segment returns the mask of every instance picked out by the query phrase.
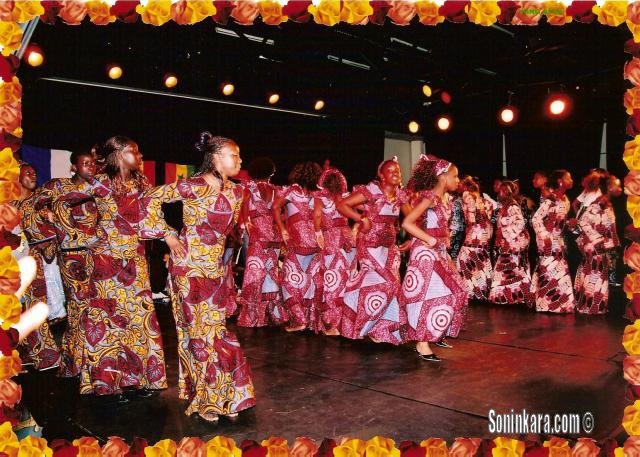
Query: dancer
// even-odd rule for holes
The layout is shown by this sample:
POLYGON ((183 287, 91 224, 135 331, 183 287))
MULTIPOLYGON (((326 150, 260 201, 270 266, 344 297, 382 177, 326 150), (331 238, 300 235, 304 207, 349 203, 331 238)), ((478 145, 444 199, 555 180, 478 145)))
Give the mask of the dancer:
POLYGON ((455 261, 458 256, 465 239, 465 218, 463 210, 462 191, 461 189, 455 189, 455 190, 447 194, 450 200, 449 204, 451 216, 449 219, 450 239, 450 247, 448 248, 448 252, 451 258, 455 261))
POLYGON ((278 260, 282 246, 282 239, 274 221, 272 207, 278 188, 270 183, 270 179, 275 173, 275 165, 271 158, 255 158, 249 165, 248 169, 251 179, 245 188, 242 220, 245 224, 249 239, 241 295, 241 309, 237 324, 246 327, 260 327, 270 325, 280 325, 286 322, 288 315, 282 304, 281 285, 281 272, 278 260))
POLYGON ((399 227, 398 220, 401 208, 408 213, 407 195, 400 188, 403 183, 399 164, 395 158, 381 162, 377 170, 377 179, 366 185, 355 186, 351 195, 337 204, 337 210, 343 215, 357 222, 359 226, 356 242, 359 271, 354 271, 345 286, 343 315, 340 327, 340 335, 353 339, 358 339, 368 335, 374 341, 398 344, 402 342, 399 330, 401 325, 400 314, 397 296, 400 286, 400 251, 408 249, 410 242, 406 242, 399 248, 395 243, 399 227), (357 211, 358 207, 362 207, 362 215, 357 211))
POLYGON ((325 335, 339 335, 339 328, 342 317, 343 299, 344 292, 347 281, 356 265, 356 253, 354 236, 348 224, 348 220, 337 211, 335 203, 348 196, 346 179, 340 171, 334 168, 327 168, 322 174, 318 182, 319 191, 314 194, 314 225, 317 243, 322 250, 323 288, 323 301, 322 318, 325 328, 325 335))
POLYGON ((220 414, 233 419, 243 410, 255 405, 250 369, 234 333, 226 328, 225 315, 225 299, 228 292, 226 285, 222 260, 226 238, 239 219, 243 191, 242 186, 233 184, 228 178, 239 174, 241 162, 238 146, 235 141, 206 132, 201 133, 196 149, 204 157, 199 171, 192 177, 146 191, 142 199, 148 199, 147 217, 142 222, 141 235, 145 238, 164 238, 171 251, 172 301, 178 339, 179 373, 179 397, 189 402, 185 415, 196 414, 205 421, 212 423, 217 422, 220 414), (183 227, 179 237, 166 223, 161 208, 163 202, 183 202, 183 227))
POLYGON ((530 238, 519 202, 516 185, 511 181, 503 181, 499 190, 498 199, 501 206, 498 212, 496 227, 495 247, 498 255, 494 268, 489 297, 490 302, 502 304, 531 303, 531 281, 528 266, 527 251, 530 238))
POLYGON ((478 183, 471 176, 466 176, 460 183, 462 194, 462 205, 466 228, 464 242, 457 259, 457 267, 464 280, 469 297, 480 300, 487 300, 490 288, 492 275, 492 268, 490 254, 490 243, 493 232, 493 226, 491 222, 491 216, 493 212, 493 205, 480 192, 478 183))
POLYGON ((320 313, 323 280, 320 259, 320 249, 316 240, 313 223, 313 199, 312 192, 316 189, 318 179, 323 169, 313 161, 296 164, 289 176, 290 186, 284 187, 278 194, 272 208, 273 216, 286 246, 286 254, 283 266, 282 294, 289 317, 287 331, 291 332, 303 330, 307 328, 319 332, 324 330, 320 313), (282 218, 283 207, 286 211, 286 228, 282 218))
POLYGON ((416 350, 423 360, 439 362, 440 358, 431 350, 429 343, 441 341, 445 335, 456 338, 461 328, 467 311, 468 295, 463 282, 447 252, 449 237, 447 209, 443 200, 445 193, 457 189, 459 184, 457 167, 449 162, 431 155, 422 155, 414 166, 411 179, 408 185, 409 189, 417 194, 416 202, 411 211, 404 219, 402 226, 412 236, 409 262, 399 297, 402 312, 406 314, 406 322, 402 328, 403 340, 417 341, 416 350))
POLYGON ((575 308, 575 301, 572 282, 566 257, 566 249, 563 234, 565 223, 570 207, 570 203, 565 192, 573 187, 573 181, 569 172, 565 170, 556 170, 550 174, 541 204, 531 220, 535 232, 538 255, 538 262, 532 280, 532 290, 535 300, 536 311, 548 311, 558 313, 573 313, 575 308))

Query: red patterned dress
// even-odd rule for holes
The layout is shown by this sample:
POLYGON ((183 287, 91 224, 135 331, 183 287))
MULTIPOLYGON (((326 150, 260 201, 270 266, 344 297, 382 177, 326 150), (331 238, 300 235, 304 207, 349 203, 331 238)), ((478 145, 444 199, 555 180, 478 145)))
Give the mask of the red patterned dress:
POLYGON ((446 336, 456 337, 463 325, 468 306, 468 295, 465 285, 447 251, 450 236, 449 227, 449 211, 442 199, 430 191, 424 191, 419 194, 418 199, 429 199, 435 205, 424 212, 421 225, 426 232, 437 240, 436 247, 430 248, 419 238, 412 238, 409 262, 399 296, 399 301, 405 322, 401 332, 404 341, 435 342, 446 336))
POLYGON ((490 254, 490 244, 493 232, 493 226, 491 222, 493 207, 491 203, 479 194, 464 192, 462 196, 462 207, 465 223, 465 236, 463 244, 456 259, 458 270, 464 281, 470 298, 484 300, 488 299, 492 276, 492 268, 490 254))
POLYGON ((265 201, 260 193, 258 184, 254 181, 248 181, 247 188, 250 197, 247 202, 250 221, 249 228, 249 239, 241 295, 242 307, 238 320, 238 325, 248 327, 256 327, 285 324, 288 315, 282 304, 281 283, 281 272, 278 260, 282 246, 282 239, 274 221, 271 208, 278 189, 274 186, 267 183, 260 184, 270 188, 272 197, 271 201, 265 201))
POLYGON ((567 214, 570 208, 570 203, 566 196, 561 199, 544 198, 532 219, 532 225, 535 232, 538 255, 538 262, 532 278, 532 292, 535 297, 536 311, 546 311, 558 313, 573 313, 575 308, 575 301, 571 276, 566 258, 566 250, 563 233, 567 214))
POLYGON ((489 297, 489 301, 500 304, 531 303, 531 282, 530 275, 527 265, 528 246, 530 240, 525 218, 519 205, 514 202, 507 206, 503 206, 499 209, 496 224, 496 233, 495 244, 498 254, 494 268, 489 297))
POLYGON ((323 280, 321 268, 320 249, 316 241, 313 223, 313 197, 297 183, 281 189, 279 196, 285 199, 286 227, 290 237, 286 247, 287 251, 283 266, 282 293, 284 301, 289 317, 289 327, 305 326, 317 332, 325 330, 320 314, 323 280))
POLYGON ((225 281, 223 259, 225 240, 237 222, 242 202, 242 186, 227 181, 225 186, 221 191, 211 186, 199 175, 145 191, 144 198, 149 199, 147 216, 141 225, 141 235, 145 238, 163 238, 174 231, 164 222, 161 203, 181 201, 183 205, 183 217, 184 225, 179 237, 188 252, 185 258, 172 258, 170 266, 172 289, 172 303, 178 339, 179 375, 179 397, 190 402, 185 414, 197 413, 203 416, 212 414, 229 415, 254 406, 255 401, 250 369, 235 334, 226 328, 225 315, 225 299, 228 293, 225 281))
POLYGON ((606 198, 600 197, 579 210, 577 221, 580 232, 577 240, 577 244, 583 256, 576 275, 574 286, 577 312, 588 314, 605 314, 608 310, 609 283, 608 279, 610 260, 608 253, 616 248, 620 244, 617 236, 615 215, 612 206, 606 198))
POLYGON ((322 212, 321 225, 325 246, 322 251, 323 291, 322 319, 327 329, 338 329, 342 318, 343 308, 343 297, 347 281, 356 267, 356 256, 355 241, 347 219, 338 212, 334 201, 328 191, 324 190, 314 193, 314 197, 322 202, 322 212))
POLYGON ((395 198, 391 199, 387 196, 378 183, 374 181, 366 185, 354 186, 353 193, 359 193, 367 199, 363 206, 363 216, 369 217, 371 228, 367 233, 358 232, 356 241, 357 257, 360 270, 353 270, 345 286, 343 315, 340 327, 341 335, 353 339, 359 339, 368 335, 378 341, 396 344, 401 344, 400 329, 401 319, 397 296, 400 286, 400 253, 395 243, 398 230, 398 219, 403 198, 402 191, 398 190, 395 198))
MULTIPOLYGON (((80 371, 80 394, 118 394, 126 387, 153 389, 165 389, 167 385, 162 339, 151 295, 148 266, 146 261, 144 247, 138 236, 139 224, 144 216, 145 203, 141 198, 142 190, 137 188, 134 181, 126 182, 124 191, 115 193, 113 180, 109 176, 100 174, 92 185, 80 185, 79 190, 94 196, 100 216, 99 223, 106 236, 92 246, 94 265, 92 277, 96 293, 79 317, 84 336, 84 348, 83 361, 80 371)), ((73 205, 72 199, 66 199, 64 205, 73 205)))

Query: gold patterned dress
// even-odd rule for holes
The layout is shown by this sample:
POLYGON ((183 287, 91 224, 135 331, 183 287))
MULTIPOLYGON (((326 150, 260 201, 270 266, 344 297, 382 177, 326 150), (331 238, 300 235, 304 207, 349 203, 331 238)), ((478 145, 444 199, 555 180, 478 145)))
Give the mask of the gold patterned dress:
POLYGON ((141 236, 145 238, 163 238, 174 231, 164 222, 161 203, 181 201, 183 205, 183 219, 184 225, 179 237, 188 252, 183 259, 172 258, 170 269, 172 280, 172 301, 178 339, 179 373, 179 397, 190 402, 185 414, 197 413, 203 416, 212 414, 227 415, 255 406, 255 401, 250 369, 234 333, 227 329, 225 323, 225 302, 228 292, 225 280, 223 257, 226 238, 237 222, 242 201, 242 186, 227 182, 222 191, 208 185, 204 178, 196 176, 152 189, 144 193, 143 201, 149 199, 147 216, 141 225, 141 236))

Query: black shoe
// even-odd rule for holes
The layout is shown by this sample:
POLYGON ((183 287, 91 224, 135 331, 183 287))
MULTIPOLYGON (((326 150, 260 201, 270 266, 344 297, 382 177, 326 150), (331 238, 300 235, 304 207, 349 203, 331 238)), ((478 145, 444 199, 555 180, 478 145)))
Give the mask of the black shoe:
POLYGON ((142 388, 144 389, 139 389, 131 390, 127 392, 129 397, 133 399, 144 399, 153 397, 157 395, 158 393, 157 391, 146 389, 142 388))
POLYGON ((435 343, 434 344, 439 347, 444 348, 453 348, 453 346, 447 343, 445 339, 443 339, 435 343))
POLYGON ((435 353, 429 354, 422 354, 418 353, 419 358, 426 361, 436 362, 440 362, 441 360, 435 353))

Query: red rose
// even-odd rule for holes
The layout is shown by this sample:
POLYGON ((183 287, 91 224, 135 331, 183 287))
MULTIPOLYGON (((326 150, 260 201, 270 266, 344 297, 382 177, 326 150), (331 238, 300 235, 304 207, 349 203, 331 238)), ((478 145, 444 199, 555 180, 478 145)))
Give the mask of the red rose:
POLYGON ((592 11, 592 7, 596 5, 596 1, 573 1, 566 9, 566 15, 572 17, 579 22, 584 23, 590 23, 594 21, 597 16, 592 11))
POLYGON ((333 450, 337 445, 336 441, 332 439, 325 438, 320 445, 317 456, 315 457, 333 457, 333 450))
POLYGON ((127 457, 145 457, 144 449, 148 446, 147 440, 143 438, 135 437, 133 441, 128 454, 127 453, 127 457))
POLYGON ((439 15, 443 16, 449 21, 458 23, 462 23, 467 21, 467 15, 464 9, 469 3, 469 1, 447 0, 438 10, 439 15))
POLYGON ((632 402, 638 399, 640 399, 640 386, 627 385, 627 388, 625 394, 625 398, 630 401, 632 402))
POLYGON ((402 441, 398 447, 401 453, 401 457, 426 457, 426 447, 421 446, 416 443, 412 441, 402 441))
POLYGON ((110 9, 110 14, 116 16, 118 20, 127 23, 135 23, 139 16, 135 9, 139 2, 139 1, 122 0, 118 0, 110 9))
POLYGON ((215 0, 214 5, 216 9, 216 14, 211 17, 217 23, 222 25, 226 25, 228 23, 228 19, 235 5, 232 1, 215 0))
POLYGON ((313 3, 310 1, 289 1, 282 9, 282 14, 286 16, 291 20, 300 23, 305 23, 309 21, 312 15, 308 11, 308 6, 313 3))
POLYGON ((69 441, 62 439, 55 439, 48 444, 53 451, 53 457, 76 457, 79 452, 79 448, 73 445, 69 441))
POLYGON ((640 133, 640 110, 634 110, 633 115, 629 117, 627 121, 626 132, 628 136, 634 137, 640 133))
POLYGON ((497 3, 501 10, 501 14, 497 16, 497 21, 501 24, 511 24, 514 16, 519 7, 515 1, 498 1, 497 3))
MULTIPOLYGON (((19 64, 19 59, 14 55, 8 57, 0 56, 0 77, 5 81, 11 81, 13 76, 16 74, 19 64)), ((7 147, 3 144, 0 144, 2 148, 7 147)))
POLYGON ((0 352, 5 356, 11 356, 12 352, 17 346, 19 338, 18 332, 15 328, 11 328, 6 331, 0 328, 0 352))
POLYGON ((524 457, 549 457, 549 448, 541 446, 538 442, 525 442, 525 448, 524 457))
POLYGON ((242 457, 267 457, 267 448, 252 440, 245 440, 240 444, 240 448, 242 451, 242 457))
POLYGON ((370 6, 371 6, 373 10, 373 14, 369 16, 370 21, 375 24, 379 25, 383 25, 389 10, 391 7, 390 2, 386 1, 375 0, 370 2, 370 6))
POLYGON ((55 24, 58 13, 62 7, 61 1, 45 1, 41 3, 45 11, 44 14, 39 17, 44 22, 51 25, 55 24))

